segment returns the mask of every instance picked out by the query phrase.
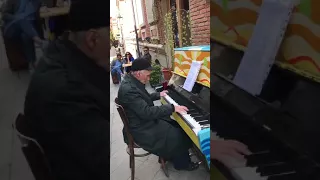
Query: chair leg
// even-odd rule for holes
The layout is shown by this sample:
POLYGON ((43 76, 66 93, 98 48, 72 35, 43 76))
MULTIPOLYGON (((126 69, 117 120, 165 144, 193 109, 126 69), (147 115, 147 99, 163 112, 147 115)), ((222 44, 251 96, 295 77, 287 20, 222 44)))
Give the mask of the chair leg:
POLYGON ((161 167, 164 172, 167 178, 168 176, 169 178, 169 173, 167 168, 165 164, 165 162, 163 158, 160 158, 161 163, 161 167))
POLYGON ((132 157, 131 171, 131 180, 134 180, 135 178, 135 165, 134 154, 132 157))

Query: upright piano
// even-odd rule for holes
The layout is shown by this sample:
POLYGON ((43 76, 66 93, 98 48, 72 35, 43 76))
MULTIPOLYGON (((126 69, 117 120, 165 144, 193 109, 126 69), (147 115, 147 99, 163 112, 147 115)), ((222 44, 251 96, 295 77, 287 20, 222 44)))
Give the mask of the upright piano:
POLYGON ((193 142, 199 151, 200 151, 210 167, 210 93, 210 45, 206 46, 195 46, 179 48, 175 48, 174 59, 174 68, 173 75, 168 84, 168 95, 162 98, 161 101, 164 104, 171 103, 169 104, 180 105, 186 106, 189 110, 187 114, 172 113, 172 118, 176 120, 193 142), (190 69, 192 61, 201 61, 202 63, 196 82, 191 92, 184 89, 183 86, 190 69))
POLYGON ((240 141, 247 145, 253 154, 246 156, 244 161, 240 161, 230 158, 225 165, 215 160, 211 160, 211 179, 218 180, 320 180, 320 141, 316 138, 320 137, 320 120, 319 116, 320 108, 320 84, 310 79, 297 74, 292 71, 284 69, 277 65, 273 65, 259 96, 254 96, 235 85, 232 82, 242 58, 243 52, 212 41, 211 52, 214 60, 212 65, 211 82, 211 93, 210 112, 212 113, 211 126, 211 138, 221 140, 231 139, 240 141))

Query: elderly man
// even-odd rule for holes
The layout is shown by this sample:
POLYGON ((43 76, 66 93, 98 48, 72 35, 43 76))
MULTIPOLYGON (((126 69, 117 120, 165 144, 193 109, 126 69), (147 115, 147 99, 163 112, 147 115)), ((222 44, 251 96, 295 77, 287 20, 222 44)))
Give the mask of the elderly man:
POLYGON ((109 3, 108 1, 96 0, 77 0, 72 3, 69 16, 70 33, 68 39, 55 41, 48 46, 43 58, 40 61, 31 80, 27 93, 25 103, 25 113, 26 119, 34 133, 33 137, 42 145, 51 167, 54 179, 61 180, 104 180, 110 178, 109 170, 110 152, 110 139, 109 88, 109 83, 105 81, 110 78, 109 43, 109 12, 105 10, 109 3))
MULTIPOLYGON (((175 106, 170 104, 159 106, 154 106, 153 101, 160 99, 160 96, 166 96, 166 91, 150 94, 145 90, 145 84, 149 81, 152 68, 149 62, 142 58, 138 58, 132 63, 131 73, 125 76, 119 89, 118 96, 119 102, 124 108, 129 121, 129 129, 136 143, 145 150, 164 158, 173 162, 175 169, 180 170, 187 170, 191 171, 198 168, 198 164, 191 162, 188 150, 191 146, 192 142, 186 134, 174 120, 170 119, 170 115, 174 112, 182 114, 189 110, 183 106, 175 106)), ((127 141, 126 137, 124 132, 124 139, 126 143, 127 141)))

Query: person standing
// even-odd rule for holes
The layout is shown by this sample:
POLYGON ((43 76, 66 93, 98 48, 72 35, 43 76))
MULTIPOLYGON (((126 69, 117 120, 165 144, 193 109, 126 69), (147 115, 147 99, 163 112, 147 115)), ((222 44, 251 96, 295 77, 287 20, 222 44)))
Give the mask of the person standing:
POLYGON ((152 57, 149 52, 149 46, 148 48, 147 46, 143 48, 144 54, 143 58, 147 60, 151 65, 152 63, 152 57))

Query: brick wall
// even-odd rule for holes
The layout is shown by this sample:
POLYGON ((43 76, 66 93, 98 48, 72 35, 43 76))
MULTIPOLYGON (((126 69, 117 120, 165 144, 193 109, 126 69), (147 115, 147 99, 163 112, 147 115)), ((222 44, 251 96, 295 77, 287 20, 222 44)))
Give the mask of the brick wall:
POLYGON ((207 0, 189 0, 189 4, 191 23, 192 43, 194 45, 209 45, 210 43, 210 2, 207 0))
POLYGON ((148 22, 148 19, 146 5, 146 0, 141 0, 143 14, 143 18, 146 32, 146 37, 151 37, 150 32, 150 26, 148 22))
POLYGON ((158 36, 161 44, 163 44, 165 41, 164 26, 164 22, 163 18, 165 14, 165 12, 166 11, 162 10, 162 4, 160 4, 165 2, 160 0, 155 0, 155 2, 154 3, 157 8, 156 9, 157 12, 155 13, 159 16, 157 17, 158 23, 157 22, 158 31, 158 36))

